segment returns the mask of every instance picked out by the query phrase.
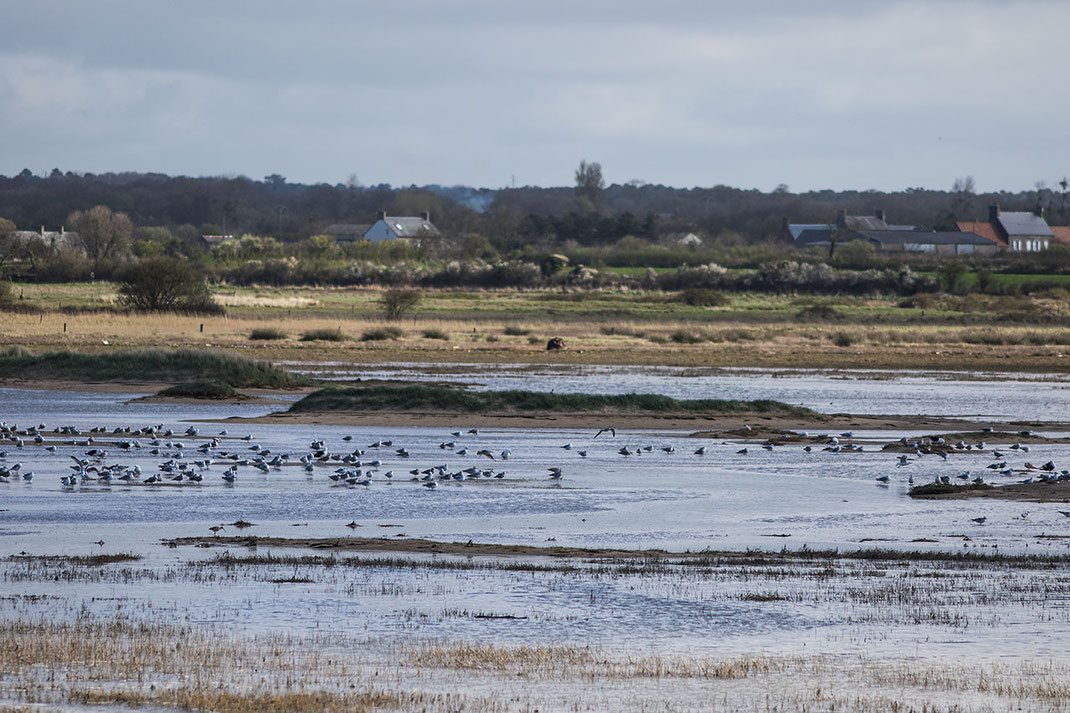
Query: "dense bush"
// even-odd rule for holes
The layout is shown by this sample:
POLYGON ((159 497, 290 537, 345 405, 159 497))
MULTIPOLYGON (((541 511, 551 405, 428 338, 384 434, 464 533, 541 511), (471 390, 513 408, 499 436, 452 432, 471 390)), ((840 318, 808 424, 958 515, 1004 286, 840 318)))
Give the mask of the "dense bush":
POLYGON ((176 311, 210 313, 219 313, 224 310, 211 297, 205 279, 189 261, 157 256, 128 266, 119 271, 119 302, 133 309, 152 311, 176 311))
POLYGON ((394 340, 399 339, 402 335, 402 330, 396 327, 382 327, 365 331, 361 336, 361 341, 377 341, 394 340))
POLYGON ((422 295, 418 290, 394 288, 383 293, 380 302, 386 319, 394 321, 401 319, 404 315, 416 307, 422 299, 422 295))
POLYGON ((684 290, 678 295, 671 300, 693 306, 723 306, 730 303, 730 299, 723 293, 719 291, 706 288, 692 288, 684 290))
POLYGON ((299 339, 302 341, 323 341, 340 342, 348 340, 348 336, 338 328, 321 328, 304 331, 299 339))
POLYGON ((266 327, 262 328, 257 328, 252 330, 249 336, 249 340, 278 340, 285 339, 289 336, 283 330, 272 327, 266 327))

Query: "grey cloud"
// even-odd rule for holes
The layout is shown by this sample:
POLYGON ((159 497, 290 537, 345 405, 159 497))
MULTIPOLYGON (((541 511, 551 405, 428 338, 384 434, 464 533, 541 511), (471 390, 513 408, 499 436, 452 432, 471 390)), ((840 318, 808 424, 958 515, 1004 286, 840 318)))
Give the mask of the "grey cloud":
POLYGON ((57 166, 79 170, 156 170, 175 173, 283 173, 298 181, 339 181, 355 170, 365 182, 505 184, 512 173, 525 183, 566 184, 579 157, 602 161, 609 180, 645 179, 669 184, 816 187, 945 187, 955 176, 973 172, 982 188, 1019 188, 1041 178, 1056 179, 1065 170, 1067 129, 1056 118, 1070 110, 1070 100, 1052 90, 1070 7, 1056 2, 763 2, 753 3, 598 1, 583 3, 402 0, 393 3, 289 2, 228 3, 103 0, 93 3, 39 1, 0 8, 0 136, 6 137, 0 173, 57 166))

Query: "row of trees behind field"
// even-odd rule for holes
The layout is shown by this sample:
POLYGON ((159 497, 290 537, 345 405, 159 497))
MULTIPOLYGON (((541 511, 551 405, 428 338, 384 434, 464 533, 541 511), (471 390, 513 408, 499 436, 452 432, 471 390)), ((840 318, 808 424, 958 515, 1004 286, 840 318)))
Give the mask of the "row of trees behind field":
POLYGON ((711 237, 747 245, 776 240, 783 217, 799 223, 830 223, 838 209, 867 216, 877 209, 885 209, 890 221, 946 230, 958 220, 985 219, 988 204, 998 202, 1007 210, 1044 209, 1053 224, 1070 224, 1070 184, 1064 179, 1049 187, 1041 181, 1030 191, 975 194, 973 178, 958 179, 949 190, 909 189, 897 192, 824 190, 793 193, 787 185, 768 192, 722 186, 683 189, 637 182, 605 186, 598 163, 581 162, 572 186, 543 188, 529 186, 491 190, 456 186, 392 187, 388 185, 362 186, 355 179, 343 184, 296 184, 275 173, 258 181, 243 176, 195 178, 146 173, 77 174, 56 169, 46 176, 37 176, 26 170, 13 177, 0 176, 0 215, 22 229, 59 229, 73 212, 85 212, 100 204, 128 216, 137 228, 158 227, 177 239, 191 242, 203 234, 261 235, 292 243, 320 234, 333 223, 370 223, 381 209, 392 215, 416 215, 429 211, 437 227, 449 236, 481 235, 496 242, 498 249, 508 251, 535 242, 543 246, 570 242, 583 246, 608 245, 630 235, 653 241, 669 231, 694 230, 711 237))

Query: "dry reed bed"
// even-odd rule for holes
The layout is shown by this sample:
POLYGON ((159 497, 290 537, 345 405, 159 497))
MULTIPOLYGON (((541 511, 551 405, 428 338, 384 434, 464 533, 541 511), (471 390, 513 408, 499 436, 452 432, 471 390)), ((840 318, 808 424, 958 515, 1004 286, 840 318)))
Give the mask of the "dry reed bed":
POLYGON ((98 621, 86 618, 70 623, 0 621, 0 660, 11 663, 0 674, 4 704, 10 709, 71 704, 230 712, 335 710, 506 711, 587 709, 640 711, 749 710, 925 711, 929 713, 976 710, 1060 711, 1070 707, 1070 668, 1065 661, 1025 662, 988 661, 967 662, 895 659, 826 655, 792 656, 748 655, 725 657, 616 652, 588 646, 502 646, 455 640, 384 640, 325 637, 300 639, 276 636, 243 636, 219 630, 132 623, 119 618, 98 621))

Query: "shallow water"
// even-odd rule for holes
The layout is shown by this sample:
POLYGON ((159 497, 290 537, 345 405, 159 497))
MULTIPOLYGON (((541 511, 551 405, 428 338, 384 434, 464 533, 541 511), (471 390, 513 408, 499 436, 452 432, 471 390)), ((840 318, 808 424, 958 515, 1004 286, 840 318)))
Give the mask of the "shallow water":
MULTIPOLYGON (((154 457, 147 436, 125 453, 109 444, 120 437, 99 433, 95 445, 110 450, 103 462, 141 466, 144 479, 173 453, 188 461, 204 457, 194 449, 225 427, 230 431, 217 448, 250 457, 254 443, 293 462, 320 438, 332 454, 364 449, 363 462, 378 458, 369 486, 340 486, 327 477, 339 464, 317 465, 311 475, 295 464, 262 472, 242 466, 233 485, 223 481, 221 464, 203 468, 204 482, 170 487, 93 481, 66 488, 59 480, 88 449, 49 435, 57 450, 7 444, 0 465, 22 464, 35 478, 0 484, 0 555, 134 552, 146 558, 135 565, 112 565, 95 579, 60 566, 53 577, 18 579, 18 564, 0 563, 0 618, 43 612, 58 618, 123 610, 201 624, 225 624, 237 631, 359 631, 368 636, 413 636, 519 644, 563 642, 669 652, 818 652, 981 657, 998 650, 1009 656, 1060 655, 1070 624, 1047 592, 1061 592, 1060 572, 1029 574, 1038 590, 1007 601, 987 599, 1022 582, 1009 571, 942 573, 920 579, 937 588, 916 603, 878 604, 898 577, 912 578, 913 566, 891 573, 861 565, 834 575, 755 573, 737 577, 530 573, 493 570, 321 569, 284 565, 232 572, 223 569, 191 570, 188 561, 211 557, 218 551, 162 547, 164 538, 209 534, 208 526, 243 519, 257 524, 242 534, 291 537, 425 537, 437 540, 665 549, 677 551, 872 547, 1063 554, 1070 551, 1070 538, 1070 524, 1057 503, 915 501, 905 496, 910 476, 920 483, 941 475, 990 474, 991 450, 914 458, 902 469, 879 445, 906 434, 867 431, 860 453, 805 452, 799 444, 763 449, 757 443, 690 438, 683 432, 631 430, 595 439, 593 429, 483 429, 471 435, 463 422, 452 428, 394 428, 204 423, 233 416, 257 416, 282 407, 257 404, 189 405, 130 402, 130 394, 79 393, 2 389, 0 403, 7 423, 117 427, 162 424, 175 430, 154 457), (432 492, 408 473, 440 464, 452 472, 473 466, 506 472, 502 479, 442 480, 432 492), (616 452, 623 446, 652 448, 626 457, 616 452), (310 583, 278 584, 270 580, 307 576, 310 583), (560 482, 548 478, 550 465, 564 469, 560 482), (195 437, 181 434, 194 421, 201 432, 195 437), (382 438, 394 441, 390 447, 368 447, 382 438), (475 453, 484 448, 496 456, 493 462, 475 453), (892 476, 889 486, 875 482, 878 475, 892 476)), ((1070 446, 1037 445, 1007 458, 1013 468, 1053 459, 1062 467, 1070 462, 1070 446)), ((805 376, 832 391, 848 393, 846 385, 890 394, 897 386, 886 381, 805 376)), ((1029 402, 1038 383, 1009 380, 999 383, 1013 405, 1029 402)), ((689 396, 706 396, 704 378, 661 375, 689 396)), ((991 383, 963 380, 930 385, 944 396, 969 387, 983 394, 991 383)), ((757 383, 791 381, 770 375, 733 377, 752 390, 757 383)))

